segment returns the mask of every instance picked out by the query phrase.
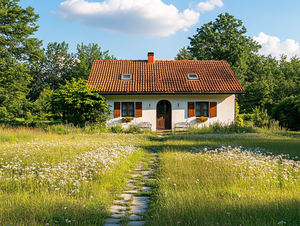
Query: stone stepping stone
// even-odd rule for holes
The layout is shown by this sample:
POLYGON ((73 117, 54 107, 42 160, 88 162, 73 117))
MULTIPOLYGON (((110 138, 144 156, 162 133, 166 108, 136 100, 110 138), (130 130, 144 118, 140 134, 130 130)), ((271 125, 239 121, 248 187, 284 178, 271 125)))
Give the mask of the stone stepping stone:
POLYGON ((128 209, 127 208, 127 207, 115 205, 113 205, 110 209, 111 212, 114 213, 119 213, 120 211, 128 209))
POLYGON ((151 191, 152 189, 152 187, 144 187, 142 188, 143 192, 151 191))
POLYGON ((127 223, 129 224, 127 225, 132 226, 142 226, 146 224, 146 221, 131 221, 127 223))
POLYGON ((145 207, 147 207, 149 202, 148 199, 149 201, 149 197, 145 196, 140 196, 142 197, 134 197, 133 200, 132 204, 135 205, 145 207))
POLYGON ((126 212, 122 212, 124 213, 115 214, 111 215, 112 217, 117 218, 121 218, 121 217, 126 215, 128 213, 126 212))
POLYGON ((122 220, 118 219, 109 218, 105 220, 105 223, 108 224, 113 224, 120 223, 120 221, 122 220))
POLYGON ((147 209, 145 206, 131 206, 131 208, 130 212, 137 214, 146 213, 147 209))
POLYGON ((133 193, 131 194, 137 193, 141 192, 139 191, 141 190, 128 190, 123 192, 127 193, 131 193, 129 194, 133 193))
POLYGON ((154 164, 156 162, 154 161, 149 161, 150 164, 154 164))
POLYGON ((141 219, 141 216, 134 214, 130 216, 130 220, 136 221, 137 220, 141 219))
POLYGON ((135 170, 137 171, 141 170, 143 166, 137 166, 135 170))
POLYGON ((132 174, 130 175, 134 178, 141 176, 140 174, 132 174))
POLYGON ((149 171, 141 171, 142 175, 150 175, 155 171, 153 170, 149 171))
POLYGON ((121 197, 125 198, 124 199, 124 201, 127 201, 131 199, 132 195, 130 194, 121 194, 121 197))

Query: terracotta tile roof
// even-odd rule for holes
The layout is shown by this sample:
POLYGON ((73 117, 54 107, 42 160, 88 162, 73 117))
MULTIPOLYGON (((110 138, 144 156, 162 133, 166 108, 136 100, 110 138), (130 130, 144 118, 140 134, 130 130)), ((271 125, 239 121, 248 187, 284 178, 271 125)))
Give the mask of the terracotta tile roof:
POLYGON ((101 94, 116 94, 159 93, 243 93, 245 92, 230 68, 226 61, 215 61, 173 60, 167 61, 157 60, 153 63, 150 63, 146 60, 96 60, 93 64, 91 72, 88 81, 93 87, 97 87, 101 94), (199 76, 199 80, 193 81, 187 78, 187 73, 197 73, 199 76), (121 81, 121 74, 132 74, 132 81, 121 81))

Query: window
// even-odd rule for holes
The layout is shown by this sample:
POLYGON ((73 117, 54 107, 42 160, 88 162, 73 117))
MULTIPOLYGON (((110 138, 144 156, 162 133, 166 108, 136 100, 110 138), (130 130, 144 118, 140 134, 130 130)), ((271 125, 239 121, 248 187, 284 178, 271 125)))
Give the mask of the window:
POLYGON ((122 102, 122 117, 126 117, 129 116, 133 117, 134 115, 134 102, 122 102))
POLYGON ((159 103, 158 108, 158 114, 161 115, 168 115, 170 112, 170 105, 166 102, 161 102, 163 103, 159 103))
POLYGON ((132 81, 132 74, 121 74, 121 80, 128 81, 132 81))
POLYGON ((208 102, 196 102, 196 117, 202 117, 200 116, 208 117, 208 102))
POLYGON ((187 74, 188 79, 191 80, 199 80, 199 78, 198 74, 194 73, 191 73, 187 74))

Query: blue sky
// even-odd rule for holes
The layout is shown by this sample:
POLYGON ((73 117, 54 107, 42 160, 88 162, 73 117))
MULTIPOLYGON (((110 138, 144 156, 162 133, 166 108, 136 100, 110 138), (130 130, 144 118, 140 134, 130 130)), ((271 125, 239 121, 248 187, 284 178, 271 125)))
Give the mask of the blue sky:
POLYGON ((173 60, 180 48, 188 46, 190 37, 196 34, 196 29, 209 22, 214 21, 219 14, 226 12, 243 21, 243 25, 247 28, 247 34, 262 44, 261 54, 277 56, 283 53, 290 57, 296 54, 300 57, 300 31, 299 27, 300 15, 300 0, 294 0, 206 0, 197 0, 191 1, 179 0, 66 0, 22 0, 18 3, 23 7, 31 6, 40 17, 38 22, 39 30, 34 36, 42 40, 45 47, 50 42, 60 42, 64 41, 69 44, 70 52, 75 53, 77 44, 82 43, 86 44, 97 43, 103 50, 107 50, 118 59, 147 59, 147 52, 153 51, 156 60, 173 60))

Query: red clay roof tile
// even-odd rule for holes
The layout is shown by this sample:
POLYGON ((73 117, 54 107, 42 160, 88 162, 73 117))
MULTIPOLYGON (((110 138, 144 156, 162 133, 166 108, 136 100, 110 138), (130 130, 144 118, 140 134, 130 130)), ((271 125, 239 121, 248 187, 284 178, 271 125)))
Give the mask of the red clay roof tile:
POLYGON ((243 93, 245 92, 230 68, 226 61, 195 61, 181 60, 163 61, 157 60, 153 63, 149 63, 145 60, 96 60, 93 64, 89 78, 88 83, 97 88, 101 94, 148 93, 222 93, 243 93), (121 81, 121 74, 132 74, 132 81, 121 81), (188 73, 197 73, 199 77, 199 80, 189 80, 187 76, 188 73))

